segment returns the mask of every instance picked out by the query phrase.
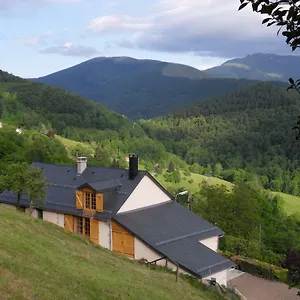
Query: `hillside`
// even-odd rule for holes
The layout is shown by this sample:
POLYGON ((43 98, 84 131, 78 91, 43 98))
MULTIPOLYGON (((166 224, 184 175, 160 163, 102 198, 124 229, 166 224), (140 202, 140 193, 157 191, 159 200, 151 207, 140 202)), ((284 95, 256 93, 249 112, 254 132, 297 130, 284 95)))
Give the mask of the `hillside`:
POLYGON ((209 76, 213 77, 228 78, 237 78, 235 79, 244 78, 253 80, 270 81, 283 81, 287 82, 290 77, 298 79, 299 75, 300 61, 300 56, 290 55, 284 56, 272 54, 268 54, 256 53, 258 54, 249 55, 245 57, 241 58, 237 58, 227 61, 221 65, 208 69, 204 71, 209 76))
MULTIPOLYGON (((61 88, 40 83, 34 83, 0 71, 0 118, 5 126, 0 130, 4 133, 6 125, 19 126, 27 131, 34 130, 25 137, 41 132, 46 143, 50 145, 46 156, 41 148, 31 152, 29 161, 38 160, 50 162, 61 161, 61 157, 51 155, 56 152, 47 139, 46 133, 53 131, 56 135, 79 142, 88 142, 93 150, 74 142, 68 154, 73 156, 83 155, 88 156, 91 163, 100 164, 108 166, 116 159, 121 166, 127 165, 124 158, 130 152, 138 152, 141 159, 150 164, 158 162, 165 164, 172 156, 179 164, 184 165, 185 163, 167 151, 161 143, 153 140, 146 135, 141 127, 127 118, 109 110, 101 105, 85 99, 77 95, 72 94, 61 88)), ((19 154, 25 159, 23 155, 27 150, 22 148, 25 144, 23 139, 18 145, 22 145, 19 154)), ((13 153, 13 145, 6 152, 13 153)), ((38 148, 41 143, 35 142, 35 147, 38 148)), ((7 136, 6 141, 12 139, 7 136)), ((10 131, 14 131, 11 126, 10 131)))
POLYGON ((128 259, 120 257, 108 251, 93 245, 79 237, 74 237, 55 225, 31 218, 24 214, 0 206, 0 299, 115 299, 217 299, 216 295, 209 291, 204 291, 198 287, 194 287, 189 283, 181 279, 176 283, 174 275, 167 273, 152 270, 128 259))
POLYGON ((149 118, 166 114, 176 108, 181 108, 194 103, 201 99, 223 94, 223 93, 235 91, 241 88, 255 84, 254 82, 245 80, 225 79, 211 79, 204 73, 194 68, 188 66, 152 60, 140 60, 131 58, 113 57, 106 58, 100 57, 82 63, 67 69, 42 77, 31 80, 59 86, 93 101, 100 103, 111 109, 132 119, 149 118))
MULTIPOLYGON (((168 182, 163 174, 155 175, 156 179, 167 189, 171 191, 186 190, 190 192, 188 193, 194 194, 199 192, 200 187, 205 181, 209 185, 215 186, 219 185, 220 186, 224 185, 230 190, 232 189, 233 183, 221 179, 216 177, 207 177, 207 176, 195 173, 192 173, 189 175, 184 174, 184 172, 181 172, 181 179, 179 183, 172 182, 168 182)), ((295 214, 300 215, 300 197, 284 193, 274 192, 270 191, 271 195, 278 195, 282 200, 282 205, 284 210, 287 215, 295 214)))
POLYGON ((151 138, 157 139, 163 143, 167 150, 182 157, 190 164, 198 163, 203 167, 201 172, 208 173, 221 172, 224 179, 231 181, 235 178, 241 176, 252 177, 258 174, 261 182, 266 189, 298 195, 300 194, 299 143, 295 138, 295 134, 292 130, 300 113, 300 101, 298 95, 267 83, 261 83, 253 87, 234 93, 215 98, 208 101, 203 101, 186 109, 177 111, 166 117, 140 122, 141 125, 151 138))

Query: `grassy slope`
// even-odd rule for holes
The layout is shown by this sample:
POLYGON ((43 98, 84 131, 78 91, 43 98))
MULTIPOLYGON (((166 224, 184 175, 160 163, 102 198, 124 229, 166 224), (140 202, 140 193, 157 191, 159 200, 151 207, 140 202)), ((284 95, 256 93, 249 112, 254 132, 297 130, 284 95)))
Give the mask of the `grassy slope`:
MULTIPOLYGON (((159 182, 167 188, 176 188, 181 187, 188 190, 189 192, 194 193, 199 190, 199 184, 205 179, 209 184, 214 185, 224 185, 230 188, 232 185, 232 183, 213 177, 208 177, 201 175, 192 173, 191 176, 186 176, 181 172, 181 182, 178 184, 171 182, 166 182, 164 176, 160 173, 156 178, 159 182), (190 179, 194 179, 192 183, 189 182, 190 179), (186 179, 182 178, 186 177, 186 179)), ((300 197, 283 193, 271 192, 274 194, 278 194, 283 199, 285 212, 290 215, 294 213, 300 213, 300 197)))
POLYGON ((90 244, 79 237, 75 237, 55 225, 31 218, 24 214, 4 207, 0 205, 0 299, 113 299, 216 299, 213 295, 196 288, 181 279, 176 284, 174 275, 149 269, 125 258, 120 257, 100 247, 90 244))

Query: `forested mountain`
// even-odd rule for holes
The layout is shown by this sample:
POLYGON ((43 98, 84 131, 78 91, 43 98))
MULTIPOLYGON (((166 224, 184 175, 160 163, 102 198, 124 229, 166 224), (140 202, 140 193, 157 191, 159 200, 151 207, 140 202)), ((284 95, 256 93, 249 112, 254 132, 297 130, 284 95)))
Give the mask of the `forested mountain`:
POLYGON ((243 78, 255 80, 270 81, 288 81, 289 77, 299 78, 300 60, 300 56, 291 55, 285 56, 278 55, 272 54, 268 54, 256 53, 258 54, 249 55, 243 58, 237 58, 227 61, 221 65, 203 71, 207 74, 212 77, 229 78, 243 78))
POLYGON ((167 150, 184 158, 189 164, 198 163, 204 167, 204 172, 212 174, 216 172, 228 180, 233 181, 234 177, 246 171, 248 175, 257 174, 264 187, 277 191, 282 191, 296 195, 300 195, 300 144, 296 139, 292 129, 295 124, 300 113, 300 102, 299 95, 267 83, 260 83, 246 89, 202 102, 183 110, 179 110, 165 117, 139 122, 151 138, 159 140, 166 146, 167 150))
MULTIPOLYGON (((19 154, 18 160, 40 160, 49 162, 66 161, 66 153, 62 153, 63 159, 53 158, 52 153, 55 157, 55 150, 52 146, 58 147, 59 141, 49 143, 46 132, 53 132, 64 137, 93 144, 96 152, 96 157, 91 157, 91 161, 109 166, 112 158, 120 162, 122 166, 127 165, 123 158, 131 151, 138 152, 143 160, 151 164, 159 162, 164 166, 172 156, 180 165, 180 159, 167 152, 161 143, 153 140, 146 135, 140 126, 127 118, 109 110, 101 105, 72 94, 60 88, 39 83, 34 83, 0 71, 0 119, 4 123, 30 130, 45 134, 42 139, 37 135, 28 134, 26 137, 16 140, 14 144, 0 149, 0 162, 4 156, 13 154, 15 152, 19 154), (36 155, 31 154, 24 158, 27 147, 32 149, 36 146, 36 155), (26 139, 33 140, 28 145, 26 139), (45 154, 41 147, 45 146, 45 154)), ((0 144, 8 146, 12 131, 0 127, 2 138, 0 144)), ((76 154, 81 155, 90 155, 84 152, 84 149, 77 149, 76 154)))
POLYGON ((204 73, 194 68, 188 66, 152 60, 141 60, 124 57, 113 57, 109 58, 99 57, 85 62, 70 68, 54 73, 50 75, 32 80, 62 87, 72 92, 102 104, 113 110, 125 115, 132 119, 149 118, 164 115, 176 108, 183 108, 200 100, 206 98, 237 90, 255 84, 251 81, 231 79, 211 79, 204 73))

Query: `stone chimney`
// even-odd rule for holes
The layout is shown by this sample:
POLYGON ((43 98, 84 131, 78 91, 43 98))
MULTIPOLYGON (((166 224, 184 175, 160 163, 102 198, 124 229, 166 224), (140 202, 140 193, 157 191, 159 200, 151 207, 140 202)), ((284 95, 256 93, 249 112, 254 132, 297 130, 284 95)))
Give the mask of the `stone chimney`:
POLYGON ((82 174, 87 167, 87 157, 77 157, 77 173, 78 175, 82 174))
POLYGON ((138 175, 138 155, 136 154, 130 154, 129 157, 129 179, 132 180, 138 175))

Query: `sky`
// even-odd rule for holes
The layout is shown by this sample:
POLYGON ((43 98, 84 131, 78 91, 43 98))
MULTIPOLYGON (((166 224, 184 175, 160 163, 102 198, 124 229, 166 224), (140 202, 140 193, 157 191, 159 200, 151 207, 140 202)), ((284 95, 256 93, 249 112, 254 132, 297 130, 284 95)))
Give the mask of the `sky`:
POLYGON ((128 56, 136 58, 145 58, 187 64, 202 70, 222 63, 229 59, 255 53, 291 54, 282 37, 276 35, 276 28, 268 27, 261 24, 262 17, 252 12, 250 7, 238 12, 239 0, 83 0, 0 0, 0 69, 22 77, 29 78, 43 76, 72 66, 92 58, 100 56, 128 56))

